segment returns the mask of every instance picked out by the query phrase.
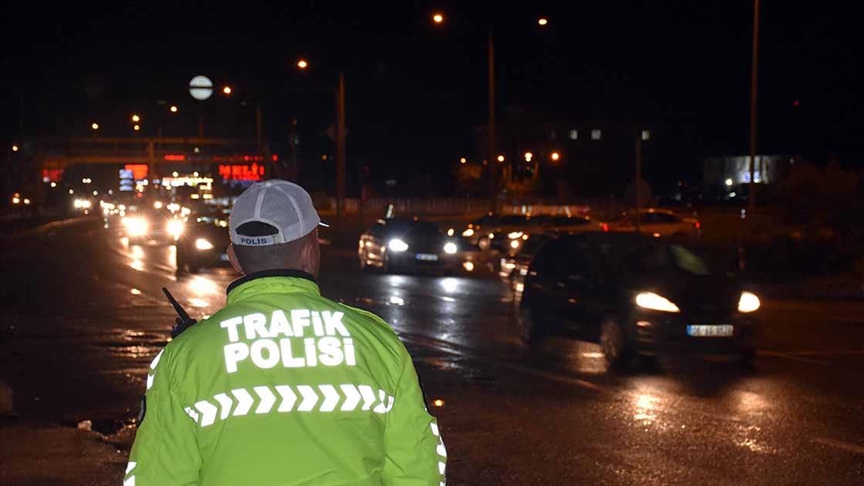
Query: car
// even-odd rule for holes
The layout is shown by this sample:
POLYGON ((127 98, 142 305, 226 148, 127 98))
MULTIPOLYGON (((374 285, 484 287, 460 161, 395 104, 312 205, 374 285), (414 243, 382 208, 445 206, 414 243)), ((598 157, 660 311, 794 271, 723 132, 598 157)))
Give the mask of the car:
POLYGON ((481 250, 496 250, 502 253, 507 253, 512 247, 512 241, 520 238, 525 234, 538 231, 542 223, 546 220, 544 216, 536 216, 517 214, 502 216, 489 231, 488 233, 484 232, 479 241, 478 246, 481 250))
POLYGON ((170 243, 174 241, 169 229, 171 222, 175 217, 167 211, 153 208, 148 206, 140 206, 130 205, 124 209, 123 214, 120 219, 123 234, 128 240, 129 244, 141 244, 153 241, 160 243, 170 243))
MULTIPOLYGON (((699 237, 701 233, 701 222, 696 219, 682 217, 669 210, 654 208, 640 209, 640 231, 656 237, 699 237)), ((618 219, 603 226, 608 232, 636 232, 636 222, 635 211, 623 212, 618 219)))
POLYGON ((386 272, 404 272, 430 270, 439 270, 454 271, 460 267, 460 239, 445 236, 436 223, 413 218, 379 219, 371 228, 360 236, 358 250, 361 269, 378 268, 386 272))
POLYGON ((597 231, 602 231, 602 223, 595 222, 589 216, 583 215, 569 216, 563 215, 544 215, 536 217, 540 226, 550 231, 565 233, 571 233, 597 231))
POLYGON ((499 276, 509 282, 515 283, 518 275, 524 276, 534 256, 541 247, 550 240, 557 236, 553 233, 545 233, 539 232, 537 233, 527 234, 515 241, 519 242, 518 246, 500 258, 499 272, 499 276))
POLYGON ((228 260, 227 249, 230 243, 230 239, 228 227, 229 219, 229 210, 217 207, 205 210, 190 216, 186 222, 179 228, 175 228, 176 240, 176 261, 177 273, 180 274, 186 271, 193 274, 199 273, 201 269, 226 264, 228 260))
POLYGON ((474 246, 479 246, 480 238, 489 233, 484 233, 484 230, 487 231, 496 224, 500 217, 491 212, 468 224, 466 228, 461 232, 461 236, 470 244, 474 246))
POLYGON ((761 305, 758 296, 742 287, 735 274, 724 271, 722 265, 711 266, 699 251, 676 240, 628 233, 586 233, 559 237, 546 243, 535 256, 526 274, 516 285, 516 318, 522 339, 529 343, 539 343, 548 335, 568 335, 600 343, 604 356, 611 367, 631 362, 630 358, 644 355, 666 357, 721 354, 735 356, 742 363, 750 364, 754 355, 755 313, 761 305))

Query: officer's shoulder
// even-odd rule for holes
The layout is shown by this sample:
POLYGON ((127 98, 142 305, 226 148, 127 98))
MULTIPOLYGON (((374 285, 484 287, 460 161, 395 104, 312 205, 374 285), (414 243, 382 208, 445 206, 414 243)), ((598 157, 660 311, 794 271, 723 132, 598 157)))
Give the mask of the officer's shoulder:
POLYGON ((337 302, 337 304, 340 308, 348 311, 347 313, 355 318, 358 317, 363 318, 369 321, 382 331, 396 338, 396 334, 390 325, 379 316, 367 310, 350 306, 341 302, 337 302))

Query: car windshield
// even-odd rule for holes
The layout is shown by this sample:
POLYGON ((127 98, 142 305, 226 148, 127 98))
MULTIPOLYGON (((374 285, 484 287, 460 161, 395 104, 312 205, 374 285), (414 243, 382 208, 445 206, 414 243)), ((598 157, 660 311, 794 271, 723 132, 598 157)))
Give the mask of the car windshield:
POLYGON ((425 238, 436 237, 441 235, 441 229, 434 223, 423 221, 393 221, 386 225, 387 231, 392 235, 398 235, 402 237, 425 238))
POLYGON ((658 243, 647 245, 630 253, 626 259, 626 266, 634 271, 648 273, 659 273, 673 271, 699 276, 705 276, 713 274, 706 259, 694 251, 678 244, 670 244, 658 243))

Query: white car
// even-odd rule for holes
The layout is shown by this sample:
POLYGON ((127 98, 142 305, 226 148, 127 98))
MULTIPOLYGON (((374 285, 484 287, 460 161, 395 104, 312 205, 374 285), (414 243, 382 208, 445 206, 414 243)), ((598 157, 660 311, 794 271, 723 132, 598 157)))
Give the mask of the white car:
MULTIPOLYGON (((649 208, 640 210, 640 232, 658 237, 699 237, 701 233, 701 223, 696 219, 682 217, 668 210, 653 208, 649 208)), ((605 223, 604 230, 615 232, 636 232, 636 221, 635 212, 624 212, 617 221, 605 223)))

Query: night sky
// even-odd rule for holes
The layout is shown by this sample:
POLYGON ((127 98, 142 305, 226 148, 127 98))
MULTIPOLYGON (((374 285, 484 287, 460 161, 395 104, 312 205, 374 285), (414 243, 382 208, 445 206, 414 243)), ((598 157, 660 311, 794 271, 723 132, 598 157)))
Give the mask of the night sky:
MULTIPOLYGON (((446 174, 461 155, 477 156, 474 129, 486 121, 486 31, 492 28, 496 39, 499 118, 503 121, 514 106, 530 110, 553 120, 630 124, 643 122, 679 128, 668 135, 682 137, 679 151, 652 169, 656 177, 675 173, 701 156, 747 152, 752 5, 752 1, 447 2, 183 2, 176 5, 159 2, 4 2, 2 20, 2 141, 8 144, 24 135, 85 135, 92 120, 98 119, 106 134, 129 135, 129 112, 141 112, 145 118, 144 134, 154 134, 153 120, 166 116, 157 101, 180 104, 182 117, 163 120, 166 133, 197 135, 197 109, 208 115, 209 135, 253 135, 255 111, 240 102, 261 100, 267 136, 277 147, 286 141, 290 120, 297 117, 308 158, 334 151, 322 132, 333 120, 333 95, 322 89, 334 86, 340 69, 347 78, 348 164, 360 161, 382 176, 418 170, 446 174), (235 97, 195 105, 184 88, 196 73, 235 87, 235 97), (433 26, 429 18, 437 10, 446 16, 445 26, 433 26), (299 74, 294 63, 303 56, 313 69, 299 74), (540 15, 550 19, 545 29, 536 24, 540 15)), ((759 145, 767 152, 837 156, 846 163, 860 166, 862 120, 860 19, 846 2, 793 2, 765 0, 762 7, 759 145)))

